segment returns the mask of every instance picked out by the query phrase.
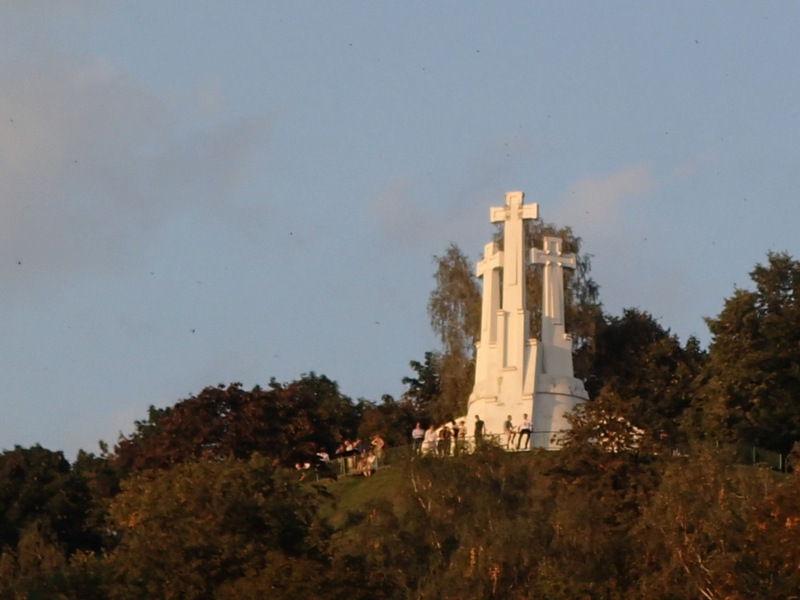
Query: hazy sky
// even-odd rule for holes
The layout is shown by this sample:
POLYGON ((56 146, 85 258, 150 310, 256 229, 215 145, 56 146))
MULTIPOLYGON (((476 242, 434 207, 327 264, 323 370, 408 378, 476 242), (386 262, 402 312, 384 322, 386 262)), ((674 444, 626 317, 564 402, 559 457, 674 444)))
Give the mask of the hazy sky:
POLYGON ((383 393, 399 396, 411 361, 438 347, 425 314, 435 256, 455 241, 474 262, 493 233, 488 208, 502 204, 505 191, 523 190, 546 222, 572 226, 589 254, 606 313, 619 315, 625 306, 645 309, 684 341, 691 334, 710 342, 703 317, 716 316, 736 286, 749 287, 749 271, 773 249, 800 257, 800 4, 791 2, 374 2, 150 2, 0 0, 0 341, 0 448, 38 444, 73 455, 130 432, 150 404, 165 407, 217 383, 266 384, 272 376, 285 383, 313 370, 339 382, 343 394, 378 401, 383 393))

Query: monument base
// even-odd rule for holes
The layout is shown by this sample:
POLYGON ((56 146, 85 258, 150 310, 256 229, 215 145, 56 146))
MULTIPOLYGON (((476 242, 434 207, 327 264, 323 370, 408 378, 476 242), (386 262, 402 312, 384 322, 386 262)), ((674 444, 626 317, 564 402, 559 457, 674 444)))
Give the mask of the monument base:
POLYGON ((562 443, 562 434, 570 429, 570 425, 566 417, 579 404, 588 400, 588 395, 581 380, 573 377, 550 377, 541 373, 537 382, 537 390, 534 396, 533 411, 533 421, 534 429, 531 443, 532 447, 543 448, 552 450, 559 449, 562 443))

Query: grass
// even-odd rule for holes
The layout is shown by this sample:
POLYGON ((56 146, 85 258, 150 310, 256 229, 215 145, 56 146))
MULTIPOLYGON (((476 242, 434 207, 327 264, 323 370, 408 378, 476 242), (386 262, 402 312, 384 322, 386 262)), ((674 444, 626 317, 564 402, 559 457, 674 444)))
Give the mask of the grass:
POLYGON ((364 477, 360 475, 354 475, 340 476, 337 481, 327 480, 322 484, 328 492, 333 496, 335 503, 328 514, 323 514, 336 529, 343 527, 348 519, 348 515, 359 511, 369 502, 383 499, 391 501, 402 493, 403 486, 405 482, 405 468, 403 463, 398 463, 393 465, 382 467, 370 477, 364 477))

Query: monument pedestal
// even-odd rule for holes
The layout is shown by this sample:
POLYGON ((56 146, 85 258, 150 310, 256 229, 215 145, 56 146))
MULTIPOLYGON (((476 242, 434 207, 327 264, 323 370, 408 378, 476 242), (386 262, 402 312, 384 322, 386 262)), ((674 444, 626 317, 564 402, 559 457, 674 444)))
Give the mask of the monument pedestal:
POLYGON ((580 403, 588 400, 588 395, 581 380, 573 377, 550 377, 546 375, 540 375, 537 379, 537 389, 533 406, 533 418, 534 428, 531 438, 531 447, 550 449, 559 449, 561 440, 559 433, 569 429, 570 425, 565 416, 575 408, 580 403), (549 424, 550 429, 545 430, 540 427, 545 424, 549 424))

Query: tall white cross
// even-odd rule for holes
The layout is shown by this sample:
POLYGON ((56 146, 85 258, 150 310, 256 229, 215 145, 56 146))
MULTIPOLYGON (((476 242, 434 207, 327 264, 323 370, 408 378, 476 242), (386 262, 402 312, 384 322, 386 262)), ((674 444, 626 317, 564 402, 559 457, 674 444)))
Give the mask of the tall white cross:
POLYGON ((554 333, 554 327, 559 325, 564 326, 564 299, 563 295, 564 289, 563 268, 576 269, 576 256, 572 254, 562 254, 561 249, 562 242, 560 238, 552 237, 545 237, 543 243, 543 251, 536 248, 531 249, 531 259, 533 263, 544 265, 543 289, 542 326, 543 342, 545 332, 554 333))
POLYGON ((477 263, 477 276, 482 278, 482 299, 481 332, 480 341, 484 344, 495 343, 497 339, 497 312, 501 307, 500 294, 500 271, 503 261, 503 254, 496 243, 492 242, 485 245, 483 259, 477 263))
POLYGON ((524 196, 523 192, 508 192, 505 198, 505 207, 491 207, 490 212, 490 219, 491 223, 504 222, 504 233, 503 242, 504 246, 503 285, 503 309, 508 311, 524 310, 524 300, 526 256, 524 250, 524 238, 523 223, 525 219, 538 219, 538 204, 523 205, 524 196))

